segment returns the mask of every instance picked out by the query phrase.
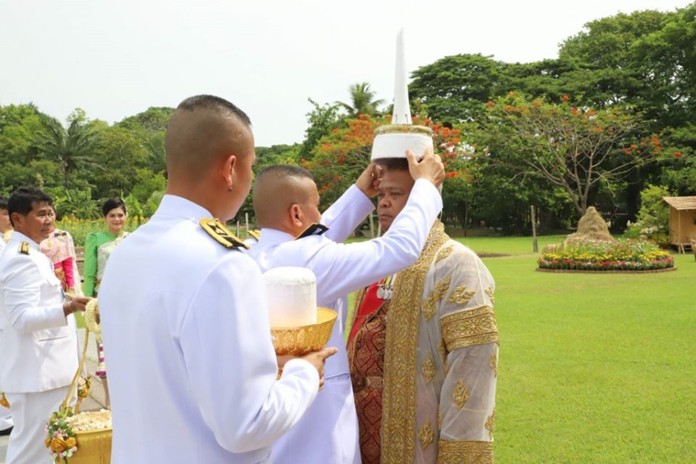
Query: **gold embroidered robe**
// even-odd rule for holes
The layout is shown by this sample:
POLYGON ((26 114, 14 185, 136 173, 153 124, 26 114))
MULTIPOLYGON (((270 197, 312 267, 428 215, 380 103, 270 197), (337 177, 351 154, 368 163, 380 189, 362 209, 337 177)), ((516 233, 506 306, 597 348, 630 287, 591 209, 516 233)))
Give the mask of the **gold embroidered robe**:
POLYGON ((460 243, 450 239, 444 232, 444 226, 438 221, 434 225, 427 243, 417 263, 397 275, 393 296, 389 306, 385 344, 383 405, 381 431, 381 463, 407 463, 493 463, 492 447, 498 355, 498 333, 493 309, 494 281, 489 271, 475 253, 460 243))

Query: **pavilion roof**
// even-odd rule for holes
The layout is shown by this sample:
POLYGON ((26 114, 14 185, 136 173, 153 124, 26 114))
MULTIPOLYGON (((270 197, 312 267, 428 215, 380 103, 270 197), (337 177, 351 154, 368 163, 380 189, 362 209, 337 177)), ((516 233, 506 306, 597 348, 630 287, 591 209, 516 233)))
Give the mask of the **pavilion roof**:
POLYGON ((696 210, 696 196, 682 196, 680 197, 663 197, 662 199, 669 205, 677 210, 696 210))

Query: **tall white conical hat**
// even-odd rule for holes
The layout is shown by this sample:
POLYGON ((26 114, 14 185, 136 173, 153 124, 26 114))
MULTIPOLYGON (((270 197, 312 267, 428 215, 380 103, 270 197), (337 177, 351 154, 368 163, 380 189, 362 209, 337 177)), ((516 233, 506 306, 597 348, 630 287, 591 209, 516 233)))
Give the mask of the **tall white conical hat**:
POLYGON ((432 136, 432 130, 424 126, 417 126, 412 124, 410 108, 408 97, 407 78, 404 56, 404 50, 403 29, 397 35, 394 105, 392 120, 392 124, 378 127, 375 131, 375 137, 373 143, 371 158, 373 160, 381 158, 405 158, 407 148, 415 153, 418 158, 422 158, 426 150, 433 147, 432 136))

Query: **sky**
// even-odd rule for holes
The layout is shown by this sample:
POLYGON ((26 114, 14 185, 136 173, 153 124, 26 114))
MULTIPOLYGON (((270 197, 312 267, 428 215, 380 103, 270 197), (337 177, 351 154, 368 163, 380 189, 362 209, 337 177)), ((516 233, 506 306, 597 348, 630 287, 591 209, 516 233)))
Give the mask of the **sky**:
POLYGON ((408 73, 446 56, 476 52, 504 62, 529 62, 558 57, 558 47, 564 40, 582 31, 585 23, 616 14, 648 9, 670 11, 687 6, 693 0, 433 0, 418 2, 411 0, 353 0, 345 3, 328 0, 269 0, 240 2, 235 0, 4 0, 0 2, 0 105, 35 103, 41 111, 64 121, 77 106, 85 110, 88 117, 113 123, 154 106, 176 107, 185 97, 203 93, 221 96, 243 109, 252 119, 257 147, 302 142, 307 125, 306 114, 312 110, 309 98, 319 103, 350 102, 349 85, 367 81, 379 98, 391 103, 393 96, 396 33, 404 28, 406 65, 408 73))

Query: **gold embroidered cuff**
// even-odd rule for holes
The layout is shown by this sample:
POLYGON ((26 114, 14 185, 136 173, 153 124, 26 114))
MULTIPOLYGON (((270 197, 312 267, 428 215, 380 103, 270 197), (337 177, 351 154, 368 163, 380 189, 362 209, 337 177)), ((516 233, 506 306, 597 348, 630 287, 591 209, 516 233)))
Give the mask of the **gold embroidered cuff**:
POLYGON ((446 316, 441 319, 442 335, 449 353, 458 348, 489 343, 498 343, 499 339, 495 316, 492 308, 488 306, 484 306, 475 309, 462 311, 452 314, 446 316))
POLYGON ((438 445, 438 457, 437 462, 440 464, 493 464, 493 443, 481 441, 451 441, 439 440, 438 445))

